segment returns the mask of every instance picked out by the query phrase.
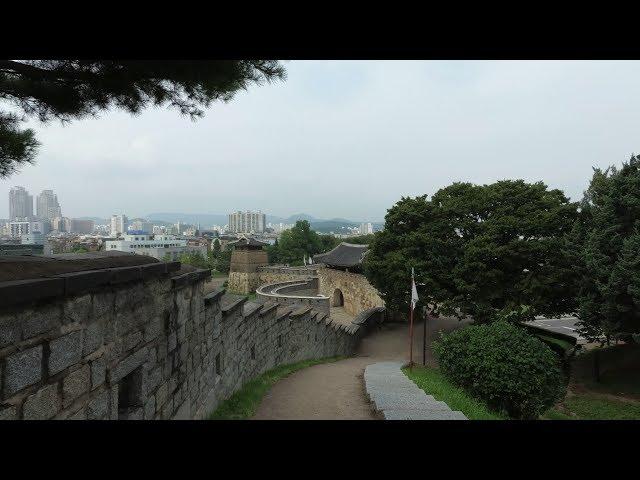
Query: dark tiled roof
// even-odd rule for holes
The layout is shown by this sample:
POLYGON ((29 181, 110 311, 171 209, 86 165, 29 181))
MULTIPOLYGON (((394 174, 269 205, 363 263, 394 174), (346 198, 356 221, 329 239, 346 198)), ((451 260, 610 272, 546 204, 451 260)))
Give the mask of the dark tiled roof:
POLYGON ((362 260, 368 249, 368 245, 350 244, 351 243, 342 242, 337 247, 326 253, 314 255, 313 258, 314 263, 323 263, 330 266, 347 267, 352 267, 361 264, 362 260))
POLYGON ((268 246, 268 243, 259 241, 252 237, 249 238, 243 237, 235 241, 229 242, 228 245, 232 245, 236 247, 243 246, 259 247, 268 246))

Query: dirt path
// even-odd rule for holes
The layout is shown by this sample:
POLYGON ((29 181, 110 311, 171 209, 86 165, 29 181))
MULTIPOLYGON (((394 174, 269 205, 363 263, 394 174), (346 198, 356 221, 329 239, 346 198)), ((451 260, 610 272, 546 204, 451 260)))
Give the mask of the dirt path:
MULTIPOLYGON (((369 364, 387 360, 408 360, 408 326, 404 324, 389 324, 382 326, 381 330, 373 332, 363 339, 355 356, 341 361, 313 366, 297 372, 279 381, 266 395, 258 408, 254 419, 347 419, 370 420, 375 419, 364 390, 363 379, 364 368, 369 364)), ((432 340, 439 330, 450 331, 462 325, 458 320, 442 318, 428 321, 427 338, 432 340)), ((422 364, 422 346, 423 324, 415 326, 414 337, 414 361, 422 364)), ((435 364, 428 340, 427 363, 431 365, 435 364)))

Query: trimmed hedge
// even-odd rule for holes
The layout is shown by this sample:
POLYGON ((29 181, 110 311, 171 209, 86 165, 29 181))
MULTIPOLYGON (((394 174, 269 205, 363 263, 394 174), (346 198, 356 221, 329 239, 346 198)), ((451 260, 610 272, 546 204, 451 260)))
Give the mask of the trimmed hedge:
POLYGON ((434 343, 434 350, 438 357, 441 370, 451 381, 467 390, 471 394, 483 400, 493 409, 499 412, 506 412, 511 418, 535 419, 565 395, 566 387, 565 381, 557 355, 544 343, 521 328, 505 321, 499 321, 488 324, 468 326, 445 335, 438 341, 434 343))

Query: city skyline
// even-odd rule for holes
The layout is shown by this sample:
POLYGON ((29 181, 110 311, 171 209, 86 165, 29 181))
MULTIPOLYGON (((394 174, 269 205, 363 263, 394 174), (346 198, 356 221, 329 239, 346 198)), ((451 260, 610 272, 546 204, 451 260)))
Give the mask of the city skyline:
MULTIPOLYGON (((33 119, 29 123, 43 143, 35 165, 22 167, 20 172, 0 181, 0 196, 6 195, 14 185, 23 185, 33 192, 54 188, 69 217, 95 216, 107 218, 114 212, 128 211, 135 217, 158 211, 220 213, 257 208, 284 216, 305 212, 321 218, 345 217, 357 221, 381 221, 387 210, 403 196, 429 195, 457 180, 486 184, 504 178, 519 178, 561 189, 574 200, 580 200, 594 166, 603 168, 626 160, 637 149, 636 126, 640 121, 640 87, 634 80, 640 72, 640 62, 594 61, 371 61, 286 61, 288 80, 247 90, 227 104, 215 104, 195 123, 165 110, 151 109, 135 117, 120 111, 104 112, 99 118, 75 121, 64 127, 55 122, 44 125, 33 119)), ((5 203, 0 204, 0 218, 9 218, 5 203)))
MULTIPOLYGON (((18 217, 30 217, 44 219, 52 221, 56 218, 69 218, 61 214, 61 207, 56 196, 50 188, 44 190, 34 198, 30 193, 32 190, 22 185, 15 185, 10 189, 9 198, 9 210, 11 212, 14 192, 18 192, 20 204, 20 208, 27 208, 26 203, 31 206, 31 213, 27 215, 18 215, 18 217), (55 214, 51 214, 51 209, 54 209, 55 214)), ((305 212, 299 212, 286 217, 273 214, 266 214, 258 210, 254 213, 263 215, 267 218, 288 219, 299 215, 312 217, 317 220, 323 220, 344 219, 343 217, 335 216, 330 219, 319 218, 305 212)), ((169 217, 172 215, 207 215, 225 217, 229 218, 231 214, 236 214, 244 213, 240 210, 235 210, 230 214, 203 212, 175 212, 165 214, 169 217)), ((131 220, 140 219, 145 219, 152 215, 158 215, 152 212, 140 215, 124 215, 131 220)), ((85 214, 74 217, 75 218, 103 218, 97 215, 85 214)), ((109 224, 113 217, 121 214, 112 214, 104 217, 105 225, 109 224)), ((17 216, 9 214, 4 220, 11 220, 17 216)), ((345 219, 359 224, 359 220, 345 219)), ((374 220, 373 223, 382 223, 382 220, 378 221, 374 220)), ((252 213, 252 210, 247 210, 246 213, 252 213)), ((172 220, 170 217, 162 220, 172 220)), ((267 224, 264 220, 263 226, 267 224)))

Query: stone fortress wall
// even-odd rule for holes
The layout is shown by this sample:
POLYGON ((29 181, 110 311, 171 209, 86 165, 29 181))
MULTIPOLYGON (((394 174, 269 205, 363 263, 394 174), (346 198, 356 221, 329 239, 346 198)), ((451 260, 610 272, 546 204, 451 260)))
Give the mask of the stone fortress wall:
POLYGON ((342 295, 341 301, 346 312, 352 316, 376 307, 383 307, 384 303, 375 288, 371 286, 364 275, 330 268, 321 265, 303 267, 264 266, 258 268, 260 286, 256 291, 257 296, 262 298, 269 297, 282 303, 295 302, 296 297, 305 303, 315 305, 315 308, 325 308, 328 313, 330 306, 340 306, 338 290, 342 295), (316 289, 316 295, 297 296, 295 291, 307 292, 312 289, 316 289))
POLYGON ((384 302, 379 295, 376 289, 369 283, 364 275, 325 267, 323 268, 318 268, 317 273, 319 280, 319 293, 330 298, 331 306, 337 306, 338 302, 336 301, 337 291, 342 293, 345 311, 349 314, 354 316, 364 311, 377 307, 384 307, 384 302))
POLYGON ((203 295, 203 284, 211 272, 180 266, 179 262, 159 263, 145 265, 98 269, 40 278, 0 282, 0 419, 181 419, 204 418, 243 384, 275 366, 308 359, 351 354, 360 338, 374 322, 381 321, 383 308, 364 312, 350 325, 337 325, 324 313, 304 305, 283 306, 272 302, 261 304, 249 303, 243 298, 226 303, 223 289, 203 295))

